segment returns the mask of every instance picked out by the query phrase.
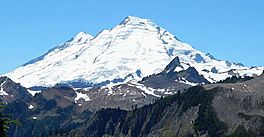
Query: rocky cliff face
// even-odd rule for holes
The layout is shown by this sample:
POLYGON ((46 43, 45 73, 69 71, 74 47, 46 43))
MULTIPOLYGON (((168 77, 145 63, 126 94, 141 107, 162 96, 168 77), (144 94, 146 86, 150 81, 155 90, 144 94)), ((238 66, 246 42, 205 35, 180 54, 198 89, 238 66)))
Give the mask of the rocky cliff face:
POLYGON ((0 77, 0 98, 1 102, 9 103, 13 101, 28 100, 31 98, 31 95, 26 88, 25 88, 19 84, 14 82, 10 79, 7 77, 0 77))

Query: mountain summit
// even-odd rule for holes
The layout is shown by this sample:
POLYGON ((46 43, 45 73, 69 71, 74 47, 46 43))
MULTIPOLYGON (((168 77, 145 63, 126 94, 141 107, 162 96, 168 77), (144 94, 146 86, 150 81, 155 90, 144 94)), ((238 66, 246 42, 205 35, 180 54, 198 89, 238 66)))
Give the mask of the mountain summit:
POLYGON ((156 25, 152 20, 139 18, 140 17, 129 16, 125 18, 119 25, 147 25, 156 27, 156 25))
POLYGON ((224 61, 214 59, 210 54, 206 54, 200 51, 196 50, 188 44, 182 42, 169 32, 155 24, 153 21, 136 17, 128 16, 120 24, 109 30, 104 30, 102 31, 94 37, 82 31, 70 40, 50 50, 43 55, 23 65, 6 75, 15 81, 20 83, 27 88, 38 86, 53 86, 59 83, 85 83, 87 87, 90 87, 96 85, 104 86, 112 83, 123 83, 132 80, 140 80, 144 77, 154 74, 162 72, 167 65, 176 57, 179 57, 180 65, 182 67, 177 67, 174 71, 181 71, 193 67, 210 82, 222 80, 233 75, 239 75, 241 76, 248 75, 252 76, 254 74, 260 75, 263 68, 252 68, 250 69, 241 65, 224 61))

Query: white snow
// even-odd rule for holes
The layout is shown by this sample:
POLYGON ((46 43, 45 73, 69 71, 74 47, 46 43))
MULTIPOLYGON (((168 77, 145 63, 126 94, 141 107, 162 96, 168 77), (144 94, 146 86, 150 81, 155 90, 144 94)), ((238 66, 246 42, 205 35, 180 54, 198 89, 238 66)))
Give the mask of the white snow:
POLYGON ((166 89, 157 89, 158 92, 165 92, 166 89))
POLYGON ((183 80, 178 81, 180 80, 174 80, 180 82, 180 83, 184 83, 189 85, 194 86, 198 85, 198 83, 193 83, 188 81, 184 78, 180 78, 183 80))
MULTIPOLYGON (((240 66, 233 63, 228 63, 224 61, 217 60, 206 54, 193 48, 191 45, 181 42, 173 35, 164 29, 158 26, 150 20, 130 16, 121 23, 115 27, 109 30, 105 30, 101 32, 95 37, 83 32, 76 35, 72 40, 58 46, 37 60, 20 67, 6 75, 15 81, 20 83, 27 88, 35 86, 53 86, 58 83, 75 80, 85 80, 90 83, 100 83, 107 80, 111 81, 115 79, 122 79, 126 78, 125 82, 133 79, 136 80, 140 80, 144 77, 152 74, 161 72, 171 60, 178 56, 183 67, 184 68, 177 68, 176 71, 193 67, 210 82, 219 81, 231 76, 228 72, 233 69, 240 75, 260 75, 264 69, 263 67, 251 68, 240 66), (214 66, 219 73, 210 72, 214 66), (130 73, 133 76, 127 77, 130 73), (141 72, 139 76, 136 72, 141 72)), ((146 89, 149 94, 152 94, 151 89, 146 89)))
POLYGON ((5 84, 5 80, 0 86, 0 96, 7 96, 8 94, 8 93, 4 91, 3 86, 5 84))
POLYGON ((84 94, 80 92, 77 92, 76 90, 77 97, 75 98, 75 102, 81 99, 84 99, 86 101, 90 101, 90 97, 89 99, 88 95, 84 94))
POLYGON ((160 97, 160 95, 157 95, 153 92, 157 90, 150 87, 146 87, 145 85, 138 83, 134 82, 130 82, 132 83, 127 85, 133 86, 143 91, 147 94, 152 95, 158 97, 160 97))
POLYGON ((170 95, 174 94, 171 92, 164 92, 164 94, 170 95))
POLYGON ((126 96, 126 92, 123 96, 124 98, 126 96))
POLYGON ((32 109, 35 107, 32 105, 31 105, 27 108, 32 109))
POLYGON ((35 91, 27 89, 27 90, 32 96, 36 96, 34 95, 41 92, 42 91, 35 91))

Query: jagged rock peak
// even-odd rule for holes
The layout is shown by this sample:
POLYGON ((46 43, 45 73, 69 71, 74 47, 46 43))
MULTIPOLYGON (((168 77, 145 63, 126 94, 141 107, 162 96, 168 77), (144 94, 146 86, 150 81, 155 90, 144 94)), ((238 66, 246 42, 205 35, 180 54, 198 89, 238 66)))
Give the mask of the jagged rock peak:
POLYGON ((163 72, 168 73, 169 73, 174 71, 176 67, 180 66, 180 60, 178 56, 174 58, 166 67, 163 72))

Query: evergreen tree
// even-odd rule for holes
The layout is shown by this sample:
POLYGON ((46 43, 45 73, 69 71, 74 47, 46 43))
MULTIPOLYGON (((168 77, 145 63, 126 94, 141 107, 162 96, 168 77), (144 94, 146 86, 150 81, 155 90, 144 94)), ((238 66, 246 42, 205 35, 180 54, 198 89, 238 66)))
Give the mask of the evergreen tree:
POLYGON ((9 128, 9 126, 14 124, 18 125, 20 124, 18 120, 14 120, 9 117, 13 116, 9 114, 3 114, 3 111, 5 107, 6 107, 4 103, 0 103, 0 133, 1 137, 7 137, 7 133, 9 128))

